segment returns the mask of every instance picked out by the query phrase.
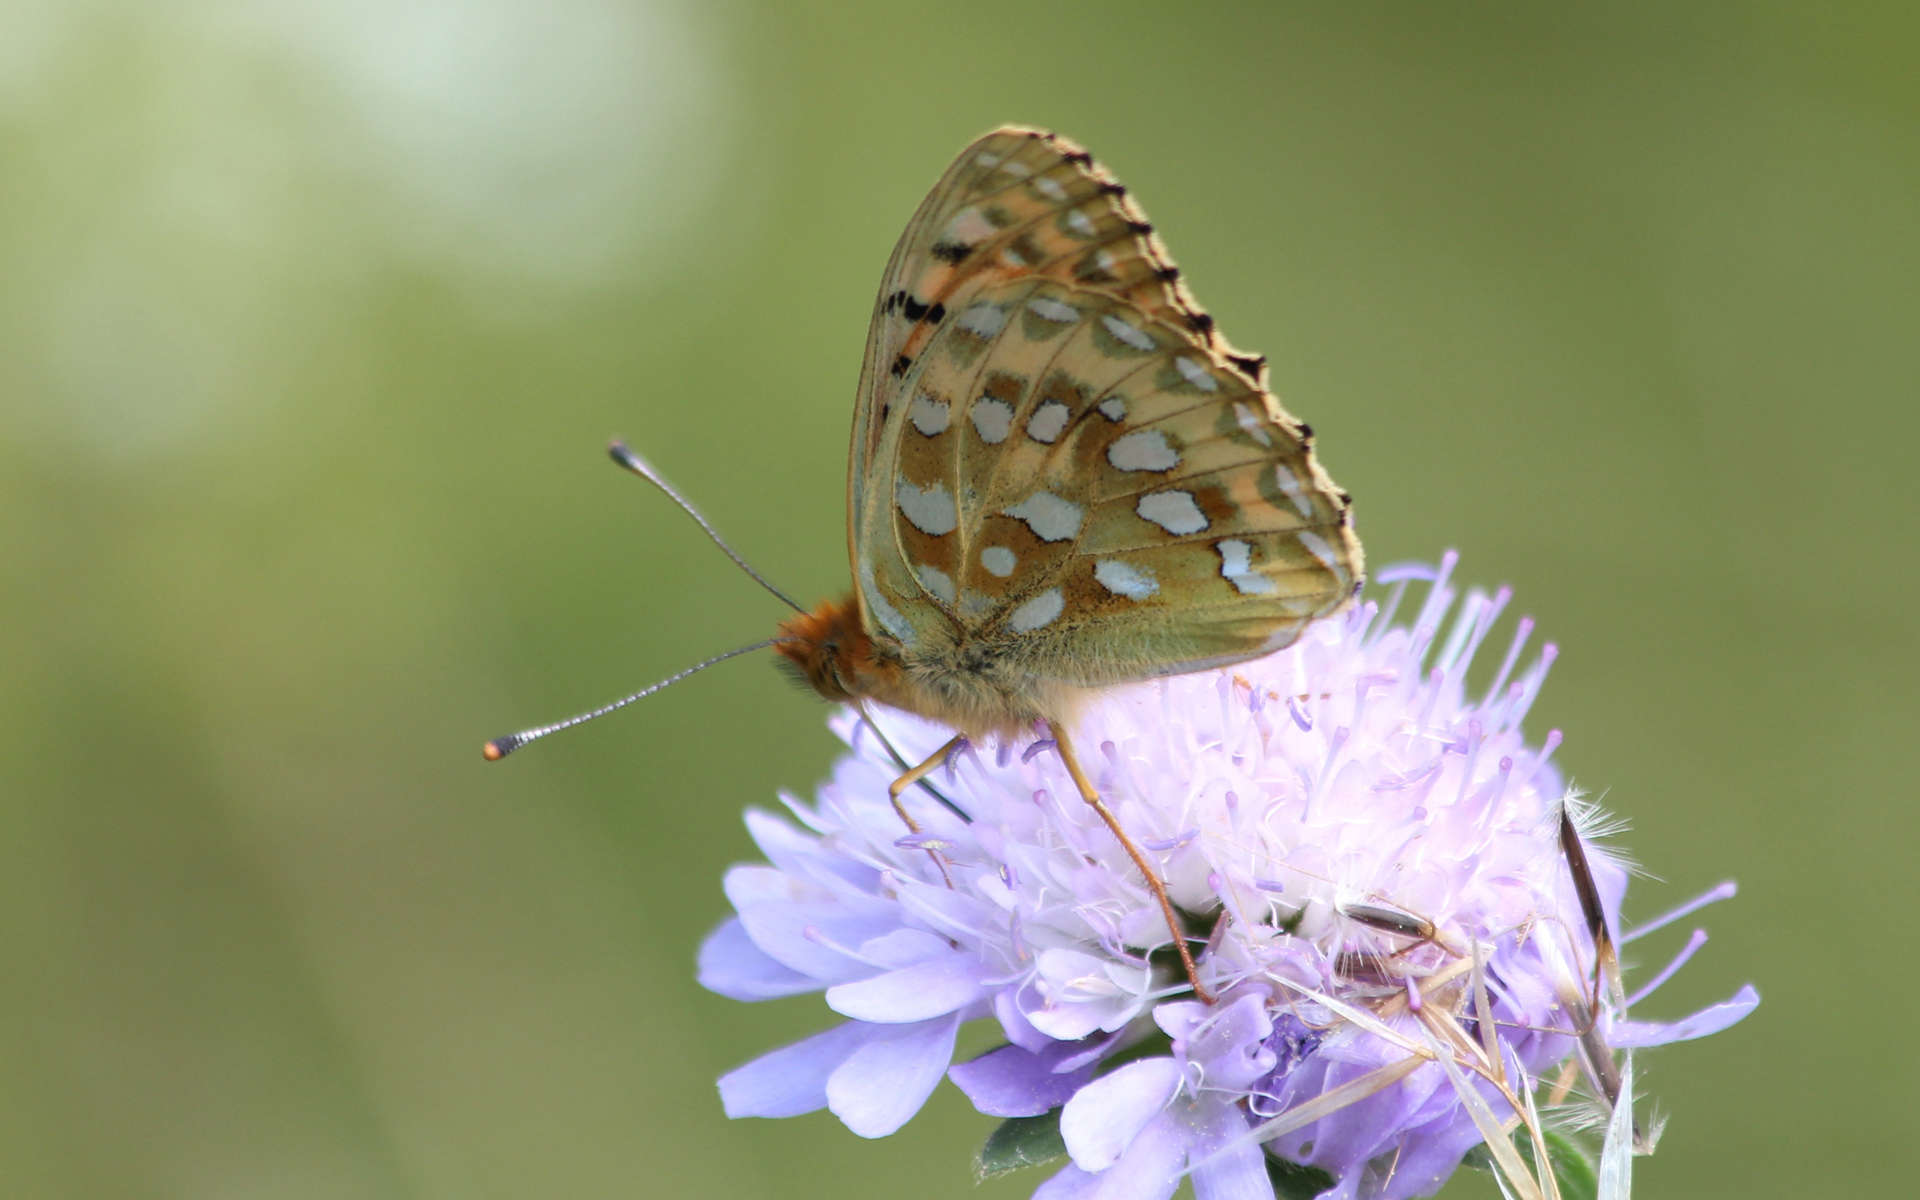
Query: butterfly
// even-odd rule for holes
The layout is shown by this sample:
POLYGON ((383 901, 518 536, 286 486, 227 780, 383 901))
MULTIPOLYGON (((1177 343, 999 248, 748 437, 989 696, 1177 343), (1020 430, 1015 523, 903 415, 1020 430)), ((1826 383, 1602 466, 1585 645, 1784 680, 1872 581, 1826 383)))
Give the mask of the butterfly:
POLYGON ((1195 993, 1207 999, 1164 885, 1082 769, 1069 736, 1076 710, 1098 688, 1234 664, 1290 645, 1309 623, 1346 606, 1364 579, 1351 502, 1315 461, 1312 432, 1267 392, 1265 359, 1234 350, 1193 298, 1144 215, 1121 186, 1077 144, 1044 130, 1007 126, 981 137, 961 152, 916 211, 888 262, 871 322, 855 408, 848 477, 848 539, 853 591, 782 622, 772 646, 810 686, 830 701, 882 703, 955 728, 955 739, 896 779, 889 794, 911 827, 900 797, 963 740, 1047 729, 1076 788, 1114 833, 1155 894, 1195 993))

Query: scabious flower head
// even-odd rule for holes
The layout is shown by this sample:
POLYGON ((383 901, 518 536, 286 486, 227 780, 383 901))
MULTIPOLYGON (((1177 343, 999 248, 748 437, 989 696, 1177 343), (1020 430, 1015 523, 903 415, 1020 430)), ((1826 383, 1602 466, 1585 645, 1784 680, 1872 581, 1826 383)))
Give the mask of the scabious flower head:
MULTIPOLYGON (((1203 1004, 1169 952, 1170 933, 1153 895, 1110 831, 1080 798, 1046 740, 965 747, 930 779, 953 809, 916 790, 904 796, 922 830, 908 834, 887 796, 900 767, 860 717, 842 712, 834 724, 851 748, 811 804, 787 796, 788 820, 753 810, 747 824, 768 863, 732 868, 725 889, 737 912, 702 947, 701 982, 743 1001, 821 990, 841 1024, 730 1072, 719 1085, 730 1115, 776 1117, 827 1108, 863 1137, 894 1132, 948 1075, 983 1113, 1004 1118, 1054 1115, 1070 1161, 1038 1188, 1037 1198, 1166 1197, 1188 1175, 1201 1196, 1271 1197, 1270 1169, 1320 1171, 1326 1197, 1414 1197, 1432 1192, 1483 1141, 1512 1183, 1519 1167, 1507 1131, 1538 1131, 1537 1091, 1554 1098, 1581 1066, 1598 1101, 1615 1100, 1614 1049, 1701 1036, 1733 1023, 1758 1001, 1752 991, 1670 1026, 1629 1021, 1618 988, 1597 988, 1596 947, 1559 839, 1567 791, 1552 758, 1559 732, 1530 743, 1520 730, 1555 655, 1550 644, 1528 658, 1531 622, 1522 620, 1484 686, 1466 680, 1509 595, 1455 594, 1451 554, 1438 567, 1381 572, 1386 598, 1313 625, 1293 647, 1248 664, 1102 692, 1072 730, 1094 783, 1161 876, 1196 945, 1203 1004), (1005 1046, 953 1065, 956 1031, 976 1018, 996 1023, 1005 1046), (1427 585, 1409 623, 1394 619, 1414 583, 1427 585)), ((883 709, 874 718, 903 757, 918 762, 951 736, 945 729, 883 709)), ((1615 930, 1629 871, 1590 844, 1591 876, 1608 931, 1615 930)), ((1591 810, 1574 806, 1575 823, 1591 831, 1591 810)))

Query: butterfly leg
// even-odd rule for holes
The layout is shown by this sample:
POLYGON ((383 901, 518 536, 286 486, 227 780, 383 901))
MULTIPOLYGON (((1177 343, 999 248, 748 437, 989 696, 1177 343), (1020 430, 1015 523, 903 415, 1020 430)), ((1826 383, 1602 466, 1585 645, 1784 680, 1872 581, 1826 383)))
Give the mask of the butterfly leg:
POLYGON ((1210 1005, 1215 997, 1199 982, 1196 966, 1186 943, 1186 938, 1163 883, 1138 847, 1126 833, 1083 770, 1063 729, 1055 722, 1048 722, 1060 756, 1082 798, 1106 824, 1143 876, 1159 905, 1172 936, 1174 946, 1196 997, 1210 1005))
MULTIPOLYGON (((938 767, 956 747, 965 741, 964 735, 955 735, 925 760, 896 778, 889 787, 889 799, 896 812, 911 833, 918 834, 922 828, 909 814, 901 798, 902 794, 938 767)), ((936 850, 929 847, 926 851, 939 869, 949 888, 954 886, 945 862, 936 850)))

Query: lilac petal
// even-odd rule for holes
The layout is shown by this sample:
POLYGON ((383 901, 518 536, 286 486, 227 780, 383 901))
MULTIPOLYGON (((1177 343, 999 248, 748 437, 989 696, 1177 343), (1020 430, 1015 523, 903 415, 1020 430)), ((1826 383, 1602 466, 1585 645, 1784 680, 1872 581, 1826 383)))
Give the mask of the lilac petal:
MULTIPOLYGON (((1023 992, 1020 988, 1006 988, 996 992, 992 999, 993 1012, 1008 1040, 1015 1045, 1034 1053, 1041 1053, 1056 1040, 1033 1026, 1021 1008, 1023 992)), ((1062 1039, 1070 1041, 1078 1039, 1062 1039)))
POLYGON ((1149 968, 1115 961, 1078 950, 1058 948, 1043 951, 1035 958, 1036 984, 1022 991, 1022 1013, 1033 1027, 1057 1041, 1077 1041, 1096 1032, 1117 1030, 1146 1006, 1145 994, 1152 983, 1149 968))
POLYGON ((730 918, 711 933, 701 945, 698 956, 698 981, 705 988, 733 999, 751 1001, 795 994, 820 989, 820 982, 778 963, 755 946, 737 918, 730 918))
POLYGON ((1032 1200, 1095 1200, 1101 1184, 1101 1176, 1091 1174, 1069 1164, 1039 1186, 1033 1194, 1032 1200))
POLYGON ((1155 1021, 1174 1039, 1176 1055, 1186 1062, 1198 1062, 1203 1066, 1208 1084, 1216 1088, 1243 1090, 1273 1069, 1276 1058, 1264 1045, 1273 1028, 1264 993, 1249 992, 1222 1006, 1209 1006, 1195 1002, 1162 1003, 1154 1012, 1155 1021))
POLYGON ((1142 1129, 1111 1168, 1102 1173, 1098 1200, 1167 1200, 1179 1185, 1186 1158, 1186 1146, 1183 1132, 1174 1121, 1153 1119, 1142 1129))
POLYGON ((1473 1147, 1482 1143, 1484 1138, 1464 1109, 1455 1108, 1446 1116, 1409 1131, 1395 1164, 1393 1187, 1389 1196, 1426 1196, 1438 1191, 1459 1165, 1463 1156, 1473 1147))
POLYGON ((1265 1164, 1265 1154, 1257 1143, 1248 1139, 1221 1152, 1193 1171, 1191 1176, 1196 1200, 1275 1200, 1272 1183, 1265 1164))
POLYGON ((951 944, 944 938, 922 929, 910 928, 899 928, 860 943, 857 954, 860 959, 887 970, 911 966, 921 961, 952 952, 951 944))
POLYGON ((1191 1122, 1193 1143, 1188 1159, 1195 1200, 1275 1200, 1261 1145, 1248 1136, 1249 1128, 1241 1110, 1229 1102, 1217 1101, 1204 1106, 1204 1115, 1191 1122))
POLYGON ((1753 985, 1745 985, 1728 1001, 1708 1007, 1678 1021, 1664 1023, 1658 1022, 1616 1021, 1608 1029, 1608 1042, 1617 1048, 1643 1047, 1697 1039, 1722 1031, 1743 1019, 1757 1007, 1760 999, 1753 985))
POLYGON ((1153 1119, 1161 1113, 1178 1092, 1183 1077, 1179 1065, 1169 1057, 1154 1057, 1133 1062, 1082 1087, 1063 1108, 1060 1124, 1063 1139, 1076 1165, 1096 1173, 1114 1164, 1153 1119))
POLYGON ((979 1113, 1001 1117, 1039 1116, 1065 1104, 1091 1078, 1094 1066, 1091 1062, 1076 1069, 1059 1070, 1062 1061, 1078 1057, 1082 1047, 1074 1043, 1056 1043, 1047 1050, 1036 1055, 1013 1045, 1003 1046, 964 1063, 955 1064, 948 1072, 949 1077, 967 1096, 979 1113))
POLYGON ((1123 1029, 1097 1038, 1088 1038, 1076 1043, 1062 1043, 1063 1047, 1070 1047, 1074 1051, 1059 1059, 1055 1065, 1055 1070, 1061 1072, 1073 1072, 1092 1067, 1107 1057, 1112 1050, 1121 1044, 1125 1036, 1123 1029))
POLYGON ((1096 1003, 1050 1003, 1043 1007, 1036 1007, 1023 1014, 1030 1025, 1048 1038, 1065 1041, 1078 1041, 1104 1029, 1114 1015, 1110 1006, 1096 1003))
POLYGON ((984 993, 981 964, 975 956, 955 951, 934 959, 827 989, 827 1004, 842 1015, 859 1020, 884 1023, 902 1023, 926 1020, 964 1007, 984 993))
POLYGON ((856 914, 839 905, 789 902, 763 903, 740 908, 738 916, 747 935, 761 951, 787 967, 830 985, 872 975, 874 967, 850 955, 845 948, 854 947, 887 933, 894 919, 883 913, 856 914))
POLYGON ((1212 1006, 1196 1001, 1177 1001, 1159 1004, 1155 1009, 1153 1015, 1155 1021, 1169 1037, 1183 1040, 1191 1037, 1195 1029, 1204 1022, 1212 1011, 1212 1006))
POLYGON ((855 1134, 872 1139, 894 1133, 921 1108, 949 1066, 960 1018, 957 1014, 909 1025, 861 1026, 869 1030, 879 1029, 885 1032, 854 1051, 827 1079, 825 1087, 827 1106, 855 1134))
POLYGON ((830 1075, 875 1033, 875 1027, 851 1021, 763 1056, 722 1076, 718 1082, 724 1110, 729 1117, 786 1117, 814 1111, 828 1105, 827 1085, 830 1075))
POLYGON ((808 877, 804 864, 829 862, 838 856, 825 853, 819 839, 801 831, 785 820, 764 809, 750 808, 744 812, 744 822, 751 837, 770 862, 783 872, 803 878, 808 877))

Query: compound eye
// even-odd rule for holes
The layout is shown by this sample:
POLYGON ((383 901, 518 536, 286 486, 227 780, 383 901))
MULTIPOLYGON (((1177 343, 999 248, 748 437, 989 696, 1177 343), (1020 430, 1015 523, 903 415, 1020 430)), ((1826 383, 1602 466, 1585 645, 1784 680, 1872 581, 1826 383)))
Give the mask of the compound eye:
POLYGON ((839 695, 844 696, 850 694, 841 672, 839 658, 836 645, 829 644, 825 649, 822 661, 823 673, 825 679, 839 695))

